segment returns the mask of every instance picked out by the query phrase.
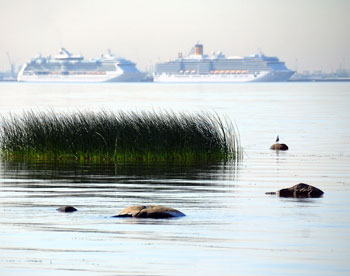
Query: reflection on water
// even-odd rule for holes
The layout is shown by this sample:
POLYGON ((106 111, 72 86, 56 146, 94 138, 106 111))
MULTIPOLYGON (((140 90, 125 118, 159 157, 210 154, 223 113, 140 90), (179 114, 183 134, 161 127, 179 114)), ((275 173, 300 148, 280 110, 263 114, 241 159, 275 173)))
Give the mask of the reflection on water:
MULTIPOLYGON (((41 201, 45 202, 44 206, 51 207, 69 204, 84 208, 85 200, 91 198, 101 198, 98 205, 108 209, 111 201, 116 200, 118 208, 123 208, 124 204, 119 206, 120 202, 130 201, 134 204, 158 204, 162 202, 174 204, 178 204, 184 201, 198 204, 198 200, 191 196, 192 192, 196 194, 206 192, 219 193, 227 188, 226 182, 232 183, 236 174, 236 163, 210 165, 206 164, 187 165, 162 163, 146 164, 92 164, 68 163, 26 163, 3 161, 1 167, 3 185, 8 193, 16 191, 15 198, 22 194, 26 198, 33 198, 32 206, 43 206, 41 201), (48 198, 51 198, 50 203, 46 204, 48 198)), ((88 202, 90 208, 92 202, 88 202)), ((20 203, 16 200, 16 204, 20 203)))
POLYGON ((155 179, 159 178, 164 179, 178 178, 197 179, 203 179, 204 173, 206 179, 222 179, 233 180, 237 169, 237 164, 233 162, 211 164, 205 163, 182 164, 180 163, 120 163, 116 164, 106 163, 90 163, 68 162, 18 162, 7 160, 0 161, 3 178, 15 178, 41 179, 45 180, 54 179, 58 180, 63 179, 65 180, 70 179, 83 182, 100 181, 114 182, 123 178, 143 178, 147 179, 151 178, 155 179))

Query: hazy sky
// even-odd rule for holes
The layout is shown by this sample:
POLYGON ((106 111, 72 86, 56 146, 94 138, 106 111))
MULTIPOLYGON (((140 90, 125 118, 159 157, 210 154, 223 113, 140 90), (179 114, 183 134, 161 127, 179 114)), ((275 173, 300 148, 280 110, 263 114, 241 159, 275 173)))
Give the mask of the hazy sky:
POLYGON ((332 71, 340 67, 350 68, 350 0, 57 0, 0 0, 0 70, 8 70, 7 51, 16 65, 20 65, 39 53, 43 55, 55 55, 60 47, 65 47, 73 53, 82 54, 87 58, 97 57, 109 48, 116 54, 136 62, 141 70, 157 61, 164 61, 177 56, 179 51, 187 54, 195 42, 199 41, 204 44, 205 53, 220 50, 227 55, 243 56, 252 54, 260 49, 267 55, 279 56, 291 69, 332 71))

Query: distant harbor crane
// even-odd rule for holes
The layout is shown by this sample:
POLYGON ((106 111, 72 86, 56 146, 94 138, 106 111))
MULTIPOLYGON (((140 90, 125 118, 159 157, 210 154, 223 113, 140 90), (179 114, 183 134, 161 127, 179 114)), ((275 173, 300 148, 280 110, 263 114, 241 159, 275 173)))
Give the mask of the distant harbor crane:
POLYGON ((6 53, 7 55, 10 66, 10 77, 12 78, 16 78, 15 67, 15 66, 12 62, 9 52, 6 53))

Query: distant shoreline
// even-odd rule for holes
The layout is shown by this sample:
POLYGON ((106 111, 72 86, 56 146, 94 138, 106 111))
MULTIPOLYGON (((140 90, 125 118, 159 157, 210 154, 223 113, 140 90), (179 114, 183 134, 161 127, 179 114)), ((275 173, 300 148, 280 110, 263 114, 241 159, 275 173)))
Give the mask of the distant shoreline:
POLYGON ((327 78, 323 79, 302 79, 288 80, 288 82, 350 82, 350 78, 327 78))

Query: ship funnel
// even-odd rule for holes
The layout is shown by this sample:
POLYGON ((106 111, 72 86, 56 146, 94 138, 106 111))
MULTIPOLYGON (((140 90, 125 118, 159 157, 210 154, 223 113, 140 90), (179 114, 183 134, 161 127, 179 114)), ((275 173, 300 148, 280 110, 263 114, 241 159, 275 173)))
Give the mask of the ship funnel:
POLYGON ((204 45, 200 44, 197 43, 194 47, 194 55, 203 55, 203 46, 204 45))

